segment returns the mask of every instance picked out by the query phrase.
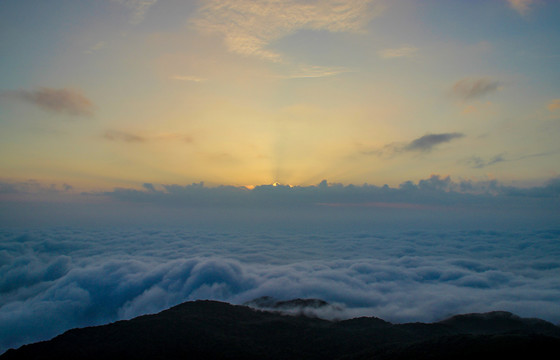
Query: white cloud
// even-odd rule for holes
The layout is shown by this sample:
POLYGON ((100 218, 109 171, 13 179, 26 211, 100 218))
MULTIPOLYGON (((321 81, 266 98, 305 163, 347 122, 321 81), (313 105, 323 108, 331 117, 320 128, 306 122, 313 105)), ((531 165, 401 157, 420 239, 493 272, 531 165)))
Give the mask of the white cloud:
POLYGON ((242 55, 255 56, 273 61, 281 61, 282 55, 267 47, 272 41, 283 37, 301 29, 324 30, 335 32, 360 32, 378 10, 374 0, 350 0, 342 2, 334 0, 316 1, 292 0, 268 0, 264 1, 244 0, 209 0, 202 6, 193 22, 202 31, 220 34, 223 38, 229 50, 242 55))
POLYGON ((266 295, 285 300, 298 297, 323 299, 341 307, 339 311, 319 315, 330 317, 377 316, 390 321, 433 321, 458 313, 504 310, 531 317, 540 317, 553 322, 559 322, 560 274, 559 231, 536 229, 529 231, 500 230, 496 231, 445 229, 411 231, 377 228, 335 232, 309 228, 305 231, 237 231, 233 232, 189 230, 182 227, 143 230, 122 228, 107 230, 79 230, 72 228, 0 231, 0 271, 3 275, 0 281, 0 351, 29 342, 46 339, 73 327, 99 324, 161 310, 184 301, 206 298, 241 303, 266 295))

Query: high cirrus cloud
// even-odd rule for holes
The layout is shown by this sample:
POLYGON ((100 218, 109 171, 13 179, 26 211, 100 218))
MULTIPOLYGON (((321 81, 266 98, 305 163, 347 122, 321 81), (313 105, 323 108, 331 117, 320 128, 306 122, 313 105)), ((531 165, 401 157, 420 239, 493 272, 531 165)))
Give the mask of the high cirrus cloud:
POLYGON ((89 98, 85 96, 81 90, 77 89, 64 88, 60 89, 44 87, 34 90, 20 90, 4 92, 2 95, 5 97, 12 98, 34 105, 48 111, 61 114, 65 114, 75 116, 90 116, 94 114, 94 104, 89 98))
POLYGON ((389 48, 381 50, 377 53, 383 58, 389 59, 394 58, 409 58, 415 56, 418 51, 419 50, 415 47, 407 45, 401 47, 395 48, 389 48))
POLYGON ((453 85, 451 91, 453 95, 462 100, 466 101, 475 99, 480 98, 484 96, 499 90, 501 83, 498 81, 487 78, 465 78, 458 81, 453 85))
POLYGON ((132 24, 137 24, 143 21, 149 8, 155 4, 159 0, 111 0, 114 2, 124 6, 131 10, 132 12, 129 22, 132 24))
POLYGON ((337 1, 333 0, 319 1, 289 0, 256 1, 250 0, 209 0, 204 3, 193 22, 199 30, 222 35, 230 51, 243 55, 254 56, 274 61, 281 61, 281 55, 267 47, 271 42, 301 29, 325 30, 332 32, 360 32, 364 26, 375 14, 375 0, 359 0, 337 1))

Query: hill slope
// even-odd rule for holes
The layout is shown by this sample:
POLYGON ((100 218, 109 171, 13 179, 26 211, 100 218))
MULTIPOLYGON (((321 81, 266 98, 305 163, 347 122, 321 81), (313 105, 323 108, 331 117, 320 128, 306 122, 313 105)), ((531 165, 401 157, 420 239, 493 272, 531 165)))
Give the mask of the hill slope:
POLYGON ((11 349, 1 356, 0 360, 27 359, 287 359, 293 358, 318 359, 454 359, 503 357, 516 355, 537 358, 560 347, 560 328, 542 320, 521 318, 507 312, 498 312, 457 316, 438 323, 426 324, 421 323, 393 324, 377 318, 358 318, 342 321, 330 321, 304 316, 290 316, 272 311, 261 311, 245 306, 239 306, 213 301, 197 301, 184 303, 159 313, 101 326, 70 330, 52 340, 23 346, 16 350, 11 349))

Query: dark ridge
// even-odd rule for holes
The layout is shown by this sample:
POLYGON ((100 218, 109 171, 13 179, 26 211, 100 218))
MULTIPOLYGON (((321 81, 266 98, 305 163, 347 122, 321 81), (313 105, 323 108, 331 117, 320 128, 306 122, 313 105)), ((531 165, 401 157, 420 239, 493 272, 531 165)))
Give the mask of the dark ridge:
POLYGON ((528 334, 537 333, 560 337, 560 328, 544 320, 533 318, 522 318, 512 313, 501 311, 488 312, 490 313, 457 315, 445 320, 439 322, 439 324, 450 326, 463 333, 477 334, 490 333, 496 334, 503 333, 528 334))
MULTIPOLYGON (((23 346, 16 350, 11 349, 0 356, 0 360, 25 359, 251 359, 463 359, 469 358, 492 359, 515 355, 530 358, 539 358, 548 352, 553 353, 560 347, 560 328, 539 319, 524 319, 505 312, 461 315, 433 324, 416 323, 404 324, 393 324, 377 318, 364 317, 341 321, 330 321, 304 316, 289 316, 276 311, 266 311, 214 301, 196 301, 181 304, 154 315, 147 315, 106 325, 70 330, 50 340, 23 346)), ((292 304, 302 304, 326 306, 326 302, 304 299, 296 299, 292 304)))

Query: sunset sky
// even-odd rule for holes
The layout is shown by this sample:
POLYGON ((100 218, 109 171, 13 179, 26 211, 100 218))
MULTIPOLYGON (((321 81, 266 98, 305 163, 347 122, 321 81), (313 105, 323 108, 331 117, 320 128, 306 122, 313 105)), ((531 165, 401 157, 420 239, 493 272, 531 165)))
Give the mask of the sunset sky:
POLYGON ((347 317, 373 315, 389 321, 438 321, 452 314, 503 310, 560 324, 560 0, 0 0, 0 354, 9 348, 52 337, 74 327, 97 325, 155 312, 188 300, 211 299, 240 304, 264 295, 281 299, 316 298, 340 305, 347 317))
POLYGON ((0 181, 13 186, 31 181, 41 186, 76 191, 98 191, 121 187, 139 188, 144 184, 187 184, 203 181, 209 185, 251 186, 265 184, 314 185, 326 178, 329 183, 395 185, 439 174, 457 180, 480 181, 496 180, 514 186, 537 186, 560 175, 560 1, 539 0, 414 1, 410 0, 276 0, 260 1, 238 0, 118 0, 74 1, 4 0, 0 4, 0 181))

